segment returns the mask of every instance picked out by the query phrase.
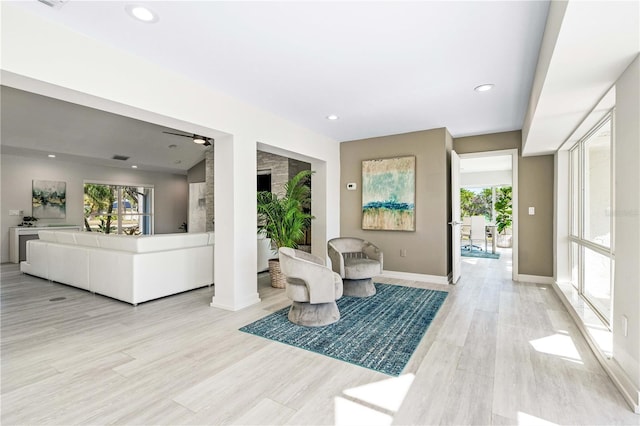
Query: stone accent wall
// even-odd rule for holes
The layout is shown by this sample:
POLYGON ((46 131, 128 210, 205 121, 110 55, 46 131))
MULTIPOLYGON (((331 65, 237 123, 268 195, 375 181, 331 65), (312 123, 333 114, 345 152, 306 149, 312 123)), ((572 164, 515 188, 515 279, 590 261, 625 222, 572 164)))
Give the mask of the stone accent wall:
MULTIPOLYGON (((284 195, 284 187, 287 182, 298 173, 303 170, 311 170, 311 164, 301 161, 257 150, 257 171, 271 171, 271 192, 277 194, 279 198, 284 195)), ((307 230, 303 244, 299 246, 300 249, 310 251, 311 229, 307 230)))
POLYGON ((288 165, 289 171, 288 175, 289 179, 293 178, 295 175, 304 170, 310 170, 312 166, 308 163, 301 161, 289 158, 288 161, 288 165))
POLYGON ((206 193, 206 229, 208 232, 215 231, 214 220, 214 146, 209 146, 205 153, 205 171, 206 193))
POLYGON ((257 151, 257 171, 270 170, 271 174, 271 192, 276 194, 280 197, 284 195, 284 186, 289 179, 289 158, 266 152, 257 151))

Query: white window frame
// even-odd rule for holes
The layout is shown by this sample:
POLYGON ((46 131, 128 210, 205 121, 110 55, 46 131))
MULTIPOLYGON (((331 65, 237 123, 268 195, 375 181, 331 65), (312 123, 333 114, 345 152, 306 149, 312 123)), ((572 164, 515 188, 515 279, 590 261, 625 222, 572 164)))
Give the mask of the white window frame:
POLYGON ((118 207, 117 211, 112 213, 112 216, 116 216, 117 222, 117 234, 122 234, 122 215, 131 215, 130 213, 126 213, 121 210, 123 205, 122 200, 122 192, 121 188, 126 187, 142 187, 148 189, 151 191, 149 203, 149 213, 139 214, 138 212, 132 215, 145 216, 149 217, 149 235, 153 235, 155 227, 155 216, 154 212, 155 204, 155 190, 154 185, 133 183, 121 183, 100 181, 86 180, 83 183, 83 191, 86 184, 102 185, 109 186, 114 186, 119 188, 117 192, 117 199, 118 207))
POLYGON ((569 247, 569 260, 571 269, 576 262, 578 266, 578 283, 571 282, 581 297, 610 329, 611 327, 611 318, 613 318, 613 302, 615 267, 615 216, 610 214, 610 248, 584 238, 585 214, 585 144, 591 136, 601 129, 609 121, 611 131, 610 138, 611 149, 610 156, 610 179, 609 183, 610 197, 610 211, 612 211, 615 204, 614 182, 615 178, 615 108, 613 108, 601 119, 579 140, 569 150, 569 227, 568 231, 569 247), (611 299, 610 316, 605 315, 589 298, 585 293, 584 260, 584 249, 589 249, 601 255, 609 258, 610 264, 610 287, 611 299), (577 207, 574 203, 574 192, 576 188, 574 180, 574 165, 572 159, 574 150, 578 150, 578 189, 577 207), (577 255, 578 259, 574 259, 573 242, 578 246, 577 255), (574 221, 577 217, 577 235, 574 234, 574 221))

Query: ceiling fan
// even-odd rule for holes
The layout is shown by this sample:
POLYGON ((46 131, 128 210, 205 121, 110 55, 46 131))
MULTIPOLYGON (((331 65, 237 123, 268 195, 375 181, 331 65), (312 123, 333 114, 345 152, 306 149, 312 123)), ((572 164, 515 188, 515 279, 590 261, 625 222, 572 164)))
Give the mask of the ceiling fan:
POLYGON ((194 134, 191 135, 187 134, 175 133, 171 132, 163 131, 163 133, 180 136, 190 138, 194 143, 205 146, 211 146, 214 141, 216 141, 212 138, 208 138, 203 136, 201 136, 194 134))

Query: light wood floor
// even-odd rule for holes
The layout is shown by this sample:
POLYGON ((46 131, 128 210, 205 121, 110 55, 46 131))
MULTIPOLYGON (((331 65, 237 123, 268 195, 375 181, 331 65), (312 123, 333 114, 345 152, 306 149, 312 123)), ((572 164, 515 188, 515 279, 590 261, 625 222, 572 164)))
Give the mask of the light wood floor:
POLYGON ((382 282, 449 290, 450 294, 401 377, 396 378, 240 332, 238 328, 288 304, 282 290, 271 289, 264 274, 258 276, 261 304, 237 312, 229 312, 209 307, 213 289, 206 288, 132 307, 127 304, 21 274, 16 265, 1 265, 1 420, 3 425, 38 424, 523 424, 638 424, 640 417, 632 413, 595 358, 551 288, 543 285, 515 283, 509 278, 510 252, 503 253, 502 259, 463 259, 463 277, 458 285, 450 287, 390 279, 378 280, 382 282), (49 301, 60 296, 65 300, 49 301))

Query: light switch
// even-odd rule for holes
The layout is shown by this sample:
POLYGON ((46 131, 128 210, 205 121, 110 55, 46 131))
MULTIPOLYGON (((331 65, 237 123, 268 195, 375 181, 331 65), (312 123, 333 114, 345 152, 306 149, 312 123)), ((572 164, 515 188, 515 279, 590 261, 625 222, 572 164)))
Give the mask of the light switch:
POLYGON ((535 207, 529 207, 528 210, 528 214, 531 215, 535 215, 535 207))

